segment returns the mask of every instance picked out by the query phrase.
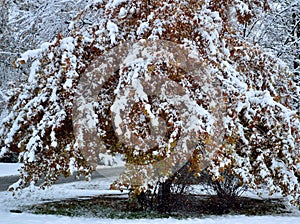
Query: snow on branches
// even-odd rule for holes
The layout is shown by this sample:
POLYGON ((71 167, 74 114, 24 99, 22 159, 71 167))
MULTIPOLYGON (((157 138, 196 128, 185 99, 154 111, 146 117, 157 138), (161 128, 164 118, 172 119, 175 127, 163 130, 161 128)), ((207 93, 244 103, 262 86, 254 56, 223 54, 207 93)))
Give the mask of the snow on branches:
MULTIPOLYGON (((285 195, 291 195, 291 200, 296 203, 300 190, 296 175, 300 172, 299 149, 299 136, 300 130, 298 105, 299 89, 292 80, 288 69, 277 59, 267 55, 259 48, 239 39, 236 33, 236 24, 248 21, 260 11, 267 7, 267 3, 243 1, 189 0, 143 1, 139 0, 121 1, 106 0, 90 5, 71 22, 72 29, 68 37, 57 36, 55 40, 30 53, 25 53, 19 62, 32 63, 28 81, 22 85, 18 93, 10 99, 11 113, 1 121, 0 132, 1 156, 10 150, 20 151, 20 158, 24 163, 20 185, 43 178, 45 184, 51 184, 60 174, 69 175, 74 169, 87 175, 95 169, 89 162, 89 158, 105 152, 123 154, 128 167, 141 164, 138 176, 129 169, 114 183, 114 187, 126 186, 140 190, 144 190, 154 185, 156 181, 165 181, 170 173, 155 173, 152 165, 157 161, 170 159, 171 168, 186 155, 174 152, 185 152, 184 148, 192 152, 188 159, 191 164, 190 168, 197 174, 201 175, 205 155, 209 157, 204 166, 215 180, 222 181, 225 170, 238 177, 243 184, 256 189, 266 185, 270 193, 279 192, 285 195), (140 41, 157 42, 165 41, 175 44, 181 49, 189 49, 189 54, 181 54, 190 68, 174 60, 181 57, 171 50, 171 55, 158 55, 159 48, 145 46, 147 60, 131 60, 116 63, 115 57, 108 54, 128 43, 144 43, 140 41), (73 120, 74 104, 77 99, 85 100, 87 107, 78 107, 79 112, 92 112, 85 122, 77 123, 73 120), (102 143, 81 145, 84 132, 76 132, 76 124, 89 125, 89 121, 96 126, 96 135, 88 135, 88 143, 102 143), (165 93, 181 90, 179 95, 188 106, 185 113, 176 109, 176 100, 165 93), (214 102, 211 87, 195 78, 197 71, 206 75, 206 84, 218 84, 219 101, 214 102), (98 15, 100 19, 92 24, 84 27, 80 25, 80 18, 86 15, 98 15), (105 79, 93 81, 93 71, 105 72, 105 79), (218 141, 212 143, 213 127, 222 133, 218 141), (191 131, 188 138, 197 143, 190 145, 183 137, 189 127, 191 131), (155 130, 155 125, 161 121, 165 124, 166 129, 155 130), (217 120, 215 114, 217 106, 213 103, 221 104, 220 116, 217 120), (155 136, 151 133, 159 133, 155 140, 160 144, 149 147, 155 136), (93 62, 100 57, 107 58, 99 64, 93 62), (91 80, 87 85, 80 85, 84 79, 91 80), (84 155, 81 147, 87 147, 88 155, 84 155), (97 90, 96 97, 89 97, 91 92, 97 90), (160 80, 159 88, 155 90, 156 80, 160 80), (165 79, 166 84, 171 80, 172 85, 161 85, 165 79), (81 96, 76 95, 78 90, 84 91, 81 96), (120 135, 128 136, 127 142, 120 135), (156 95, 150 94, 154 87, 156 95), (188 121, 184 127, 185 115, 188 121), (180 141, 186 143, 178 147, 180 141), (93 86, 101 85, 100 90, 93 86), (194 66, 201 61, 201 66, 194 66), (120 65, 116 70, 114 64, 120 65)), ((143 54, 142 50, 136 54, 143 54)))

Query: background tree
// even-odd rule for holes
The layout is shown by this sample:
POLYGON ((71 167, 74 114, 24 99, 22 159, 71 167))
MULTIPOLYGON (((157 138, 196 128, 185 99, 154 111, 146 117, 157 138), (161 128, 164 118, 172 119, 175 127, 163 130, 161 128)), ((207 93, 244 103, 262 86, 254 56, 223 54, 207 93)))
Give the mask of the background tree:
MULTIPOLYGON (((223 183, 225 173, 238 177, 239 183, 257 190, 264 186, 272 193, 279 192, 290 197, 291 202, 299 204, 299 186, 296 175, 299 171, 299 114, 296 110, 295 100, 299 99, 299 89, 292 80, 293 75, 280 60, 266 53, 262 49, 239 38, 238 27, 248 22, 267 7, 267 3, 259 1, 182 1, 147 1, 133 0, 126 2, 108 0, 91 5, 75 19, 67 37, 59 35, 50 43, 43 44, 40 49, 23 54, 20 63, 30 63, 31 67, 28 79, 10 99, 11 113, 1 121, 0 136, 1 156, 12 150, 21 150, 20 158, 24 165, 17 187, 24 187, 26 183, 43 178, 45 185, 53 183, 61 174, 68 175, 75 169, 87 175, 92 172, 93 168, 82 154, 82 149, 73 131, 72 116, 74 97, 79 79, 92 78, 94 73, 86 71, 92 60, 122 43, 144 39, 157 41, 162 40, 171 42, 194 49, 196 59, 202 61, 208 78, 221 82, 222 98, 226 106, 222 119, 223 140, 214 146, 214 154, 210 155, 209 144, 213 122, 213 108, 204 94, 208 93, 189 71, 181 71, 172 60, 166 61, 158 57, 154 63, 136 61, 130 66, 120 67, 117 72, 112 71, 102 86, 97 99, 91 102, 97 117, 96 121, 98 136, 102 143, 101 147, 106 151, 123 154, 128 167, 145 163, 150 164, 147 169, 141 169, 139 173, 128 170, 114 183, 113 187, 120 188, 124 186, 135 190, 136 195, 151 189, 158 183, 169 193, 169 182, 173 180, 169 175, 155 174, 151 167, 154 161, 164 159, 174 152, 185 130, 180 124, 180 118, 173 101, 160 95, 153 98, 131 97, 125 94, 126 87, 141 80, 150 74, 162 79, 169 78, 189 94, 193 107, 188 108, 197 115, 192 127, 194 137, 198 142, 189 161, 189 170, 197 176, 201 175, 203 168, 203 157, 212 156, 205 168, 213 180, 223 183), (168 125, 167 134, 156 149, 141 148, 121 143, 114 125, 111 114, 117 112, 112 106, 121 93, 133 100, 133 110, 126 113, 124 125, 134 131, 134 139, 141 142, 150 138, 147 132, 147 124, 152 114, 161 116, 168 125), (82 26, 82 19, 86 15, 97 15, 101 19, 90 25, 82 26), (205 113, 196 113, 200 107, 205 113), (131 180, 142 180, 134 184, 131 180), (135 117, 145 117, 144 121, 135 117)), ((178 158, 174 158, 170 166, 175 166, 178 158)), ((108 60, 106 64, 109 69, 113 62, 108 60)), ((148 84, 155 89, 155 82, 148 84)), ((136 87, 135 93, 142 90, 136 87)))
MULTIPOLYGON (((48 1, 42 0, 35 1, 29 0, 14 1, 2 0, 0 2, 1 15, 0 30, 0 67, 1 65, 0 80, 2 81, 3 85, 10 81, 19 82, 26 78, 26 74, 28 74, 28 68, 24 66, 18 69, 14 67, 14 63, 21 54, 22 53, 28 50, 36 48, 42 43, 52 41, 57 34, 60 33, 67 35, 69 31, 69 26, 72 22, 72 19, 89 4, 89 1, 79 0, 80 1, 69 0, 65 1, 53 0, 48 1)), ((86 18, 82 18, 80 22, 83 27, 90 22, 86 18)))
POLYGON ((266 11, 259 17, 250 24, 244 24, 244 35, 246 39, 261 46, 286 62, 295 74, 294 79, 299 83, 299 61, 300 49, 299 45, 300 39, 300 16, 299 18, 300 3, 299 1, 281 0, 271 0, 269 6, 270 4, 270 10, 266 11))

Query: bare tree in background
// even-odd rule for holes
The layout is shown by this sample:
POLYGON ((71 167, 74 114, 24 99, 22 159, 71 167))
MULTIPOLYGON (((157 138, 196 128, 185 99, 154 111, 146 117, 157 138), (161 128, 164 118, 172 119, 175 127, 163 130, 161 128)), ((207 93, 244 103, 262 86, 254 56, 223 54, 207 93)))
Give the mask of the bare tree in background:
MULTIPOLYGON (((41 43, 45 42, 52 41, 57 34, 60 33, 64 36, 68 34, 69 30, 69 26, 73 18, 88 5, 89 0, 68 0, 64 1, 56 0, 20 0, 18 1, 0 0, 0 64, 0 84, 5 85, 9 81, 20 81, 26 73, 27 69, 23 67, 23 71, 14 67, 14 61, 24 52, 30 49, 38 48, 41 43)), ((83 25, 89 22, 83 19, 80 21, 83 25)))
POLYGON ((256 43, 265 48, 270 50, 274 54, 288 64, 293 71, 294 75, 294 81, 300 82, 300 0, 269 0, 270 10, 266 11, 264 14, 251 24, 245 24, 243 34, 245 38, 253 43, 256 43))

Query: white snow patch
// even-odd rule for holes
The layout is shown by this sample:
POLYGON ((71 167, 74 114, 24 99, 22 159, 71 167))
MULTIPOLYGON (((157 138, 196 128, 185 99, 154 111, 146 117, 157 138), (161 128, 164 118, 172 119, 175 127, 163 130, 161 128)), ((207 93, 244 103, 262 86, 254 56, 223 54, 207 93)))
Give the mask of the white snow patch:
POLYGON ((108 29, 111 42, 111 44, 115 44, 116 42, 116 34, 117 34, 119 30, 118 31, 118 26, 114 23, 110 21, 108 21, 107 24, 107 29, 108 29))
POLYGON ((14 219, 14 223, 23 224, 38 224, 43 223, 48 224, 52 223, 59 224, 80 224, 84 223, 103 224, 145 224, 149 223, 154 224, 163 224, 167 223, 176 224, 220 224, 218 223, 227 224, 249 224, 258 223, 271 224, 278 223, 282 224, 299 223, 299 217, 295 217, 265 216, 234 216, 212 217, 200 219, 188 219, 180 220, 172 218, 158 219, 137 219, 129 220, 125 219, 121 220, 115 219, 103 219, 95 218, 75 217, 71 217, 48 215, 36 215, 25 213, 21 214, 17 214, 6 212, 0 211, 1 220, 5 223, 10 223, 14 219))
POLYGON ((23 164, 21 163, 0 163, 0 177, 7 176, 17 175, 19 174, 18 169, 20 169, 21 168, 23 164))
POLYGON ((72 79, 67 79, 63 86, 64 89, 70 89, 72 87, 73 81, 72 79))
POLYGON ((67 50, 68 52, 72 52, 74 50, 75 46, 73 43, 74 39, 73 37, 67 37, 63 39, 62 39, 60 44, 60 48, 63 50, 67 50))
POLYGON ((116 8, 117 7, 122 3, 128 1, 126 0, 112 0, 114 1, 109 1, 106 6, 107 9, 116 8))
POLYGON ((144 22, 142 23, 141 23, 137 30, 137 34, 140 35, 142 35, 145 31, 145 30, 149 28, 149 23, 148 22, 144 22))
POLYGON ((120 10, 119 15, 118 14, 119 18, 123 18, 126 17, 127 13, 127 11, 123 6, 120 10))
POLYGON ((28 78, 28 82, 31 83, 35 84, 36 82, 35 78, 36 74, 36 71, 38 71, 40 64, 40 62, 36 60, 36 61, 33 62, 30 69, 30 73, 28 78))
POLYGON ((99 164, 101 164, 97 166, 97 171, 99 168, 100 173, 102 172, 100 171, 102 168, 113 167, 123 167, 125 166, 125 162, 123 160, 121 155, 119 155, 113 156, 106 153, 100 153, 99 156, 99 164))
MULTIPOLYGON (((247 224, 258 223, 271 224, 278 223, 282 224, 299 223, 299 214, 297 213, 286 216, 245 216, 241 215, 235 216, 209 216, 199 219, 195 218, 181 219, 168 218, 158 219, 135 219, 131 220, 125 219, 107 219, 83 217, 71 217, 56 215, 42 215, 30 214, 25 212, 19 214, 10 212, 11 209, 20 209, 20 206, 27 205, 31 205, 49 201, 53 201, 78 197, 83 198, 93 196, 109 194, 120 194, 120 191, 109 190, 109 186, 113 179, 113 178, 105 178, 100 179, 95 179, 89 182, 82 181, 64 184, 58 184, 44 190, 34 187, 31 189, 24 189, 21 194, 14 196, 9 192, 0 192, 0 211, 1 223, 10 223, 12 222, 20 224, 38 224, 43 223, 48 224, 52 223, 61 224, 80 224, 84 223, 105 224, 145 224, 143 223, 160 224, 168 223, 177 224, 228 224, 247 224)), ((126 193, 122 196, 126 197, 126 193)))

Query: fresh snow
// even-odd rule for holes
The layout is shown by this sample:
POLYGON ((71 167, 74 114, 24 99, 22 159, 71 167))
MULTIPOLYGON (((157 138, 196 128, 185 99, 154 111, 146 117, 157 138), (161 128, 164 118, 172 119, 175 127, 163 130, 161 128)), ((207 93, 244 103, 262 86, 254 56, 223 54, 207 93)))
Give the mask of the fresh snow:
POLYGON ((24 164, 18 163, 0 163, 0 177, 7 176, 17 175, 19 174, 18 169, 24 164))
POLYGON ((109 37, 110 35, 111 44, 115 44, 117 43, 116 39, 116 35, 118 32, 118 26, 114 23, 110 21, 109 20, 107 24, 107 28, 109 31, 109 37))
MULTIPOLYGON (((16 223, 21 224, 55 224, 80 224, 84 223, 103 224, 141 224, 145 223, 158 224, 168 223, 177 224, 246 224, 258 223, 271 224, 277 223, 284 224, 300 223, 300 217, 298 213, 288 216, 209 216, 199 219, 184 219, 180 220, 172 218, 156 219, 136 219, 132 220, 122 219, 105 219, 85 217, 71 217, 55 215, 38 215, 25 212, 21 213, 13 213, 9 211, 21 209, 20 206, 29 205, 51 201, 55 201, 70 198, 82 198, 99 195, 110 194, 121 194, 120 191, 109 190, 110 183, 115 179, 112 177, 108 178, 94 179, 91 181, 81 181, 70 183, 54 185, 44 190, 42 190, 37 187, 32 187, 29 189, 25 189, 13 196, 11 192, 0 192, 0 224, 16 223)), ((0 164, 1 170, 8 170, 8 166, 16 173, 17 164, 4 164, 0 164)), ((123 197, 126 197, 125 192, 123 197)))
POLYGON ((137 219, 129 220, 105 219, 94 218, 76 217, 57 216, 51 215, 35 215, 26 213, 22 214, 18 214, 0 211, 0 223, 7 224, 7 223, 30 224, 55 224, 81 224, 85 223, 102 224, 149 224, 147 223, 156 224, 163 224, 167 223, 178 224, 236 224, 251 224, 256 223, 273 224, 277 223, 284 224, 296 224, 300 222, 300 217, 293 217, 285 216, 287 217, 275 216, 231 216, 209 217, 201 219, 188 219, 180 220, 171 218, 165 219, 143 219, 135 220, 137 219))
MULTIPOLYGON (((38 224, 42 223, 47 224, 80 224, 84 223, 105 224, 141 224, 145 223, 160 224, 166 223, 179 224, 248 224, 257 223, 272 224, 276 223, 285 224, 293 224, 299 223, 300 217, 298 213, 288 216, 209 216, 199 219, 186 219, 180 220, 172 218, 158 219, 135 219, 131 220, 125 219, 106 219, 82 217, 71 217, 55 215, 37 215, 24 212, 22 213, 13 213, 9 210, 18 210, 23 205, 30 205, 50 201, 55 201, 70 198, 81 198, 99 195, 110 194, 121 194, 117 191, 109 190, 109 186, 113 179, 114 178, 103 178, 101 179, 95 179, 89 182, 81 181, 71 183, 55 185, 49 188, 42 190, 37 187, 33 187, 30 189, 25 189, 21 192, 13 196, 11 192, 0 192, 0 224, 16 223, 19 224, 38 224)), ((16 172, 17 164, 4 164, 0 164, 1 170, 9 170, 8 167, 16 172)), ((123 197, 127 197, 125 193, 123 197)))

